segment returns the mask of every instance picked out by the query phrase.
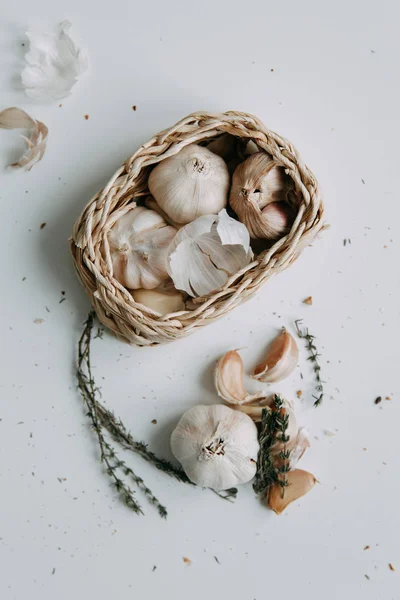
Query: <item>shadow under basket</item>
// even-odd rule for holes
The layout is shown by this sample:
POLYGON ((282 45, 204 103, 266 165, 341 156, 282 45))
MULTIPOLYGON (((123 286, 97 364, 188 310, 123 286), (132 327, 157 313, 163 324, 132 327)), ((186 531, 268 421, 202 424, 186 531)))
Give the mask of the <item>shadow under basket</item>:
POLYGON ((320 198, 317 181, 290 142, 270 130, 256 117, 242 112, 230 111, 222 114, 195 113, 183 119, 170 128, 156 135, 144 145, 116 171, 108 183, 88 204, 74 226, 71 244, 71 250, 78 275, 84 286, 100 321, 120 338, 129 343, 141 346, 150 346, 183 338, 199 327, 212 323, 252 296, 267 279, 290 266, 323 228, 323 204, 320 198), (297 199, 296 216, 289 232, 256 256, 253 262, 231 277, 223 287, 206 297, 194 299, 191 303, 193 309, 162 316, 141 304, 135 302, 130 292, 114 279, 111 268, 104 259, 103 245, 105 237, 127 204, 140 201, 149 194, 147 182, 152 167, 164 159, 177 153, 185 146, 193 143, 204 144, 226 133, 245 142, 253 141, 259 151, 266 151, 280 165, 284 167, 286 174, 293 180, 297 199))

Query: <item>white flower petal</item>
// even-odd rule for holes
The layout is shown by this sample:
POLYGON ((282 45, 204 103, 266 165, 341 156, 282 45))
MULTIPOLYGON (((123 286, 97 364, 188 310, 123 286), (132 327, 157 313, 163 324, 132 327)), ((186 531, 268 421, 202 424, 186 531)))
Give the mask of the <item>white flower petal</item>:
POLYGON ((70 21, 64 21, 58 25, 56 33, 52 34, 35 31, 28 31, 27 36, 31 45, 25 57, 27 64, 24 69, 21 76, 26 93, 29 97, 39 100, 58 100, 70 95, 72 87, 87 68, 88 62, 85 52, 79 49, 68 33, 71 26, 70 21))
POLYGON ((48 128, 43 123, 32 118, 24 111, 16 107, 11 107, 0 112, 0 128, 5 129, 14 129, 23 128, 29 131, 31 137, 21 136, 26 141, 28 148, 26 152, 19 161, 9 165, 10 167, 19 168, 27 166, 29 171, 35 163, 41 160, 45 152, 48 133, 48 128))

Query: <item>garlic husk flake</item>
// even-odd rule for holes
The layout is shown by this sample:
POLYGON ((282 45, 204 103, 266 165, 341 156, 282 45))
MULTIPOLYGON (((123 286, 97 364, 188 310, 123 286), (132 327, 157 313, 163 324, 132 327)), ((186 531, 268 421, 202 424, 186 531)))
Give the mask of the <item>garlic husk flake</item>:
POLYGON ((283 488, 279 483, 272 484, 267 493, 267 504, 275 513, 279 515, 286 509, 289 504, 307 494, 314 486, 317 481, 315 477, 310 473, 304 470, 299 469, 295 469, 288 472, 286 475, 287 486, 283 488))
POLYGON ((163 160, 154 168, 149 177, 148 184, 151 193, 163 211, 174 221, 181 224, 188 224, 203 215, 216 214, 227 205, 230 180, 228 169, 224 160, 206 148, 194 144, 190 144, 182 149, 178 153, 163 160))
POLYGON ((135 207, 119 218, 107 234, 113 266, 113 277, 124 286, 131 289, 154 289, 169 278, 167 268, 168 248, 177 231, 166 223, 163 218, 154 211, 141 207, 135 207))
POLYGON ((71 90, 88 65, 88 60, 85 52, 78 47, 69 34, 71 23, 67 19, 57 25, 55 33, 50 33, 34 30, 28 31, 26 34, 29 39, 29 49, 25 56, 26 65, 21 74, 22 81, 27 95, 32 98, 43 101, 60 100, 71 94, 71 90))
POLYGON ((0 112, 0 128, 5 129, 27 129, 29 133, 29 137, 21 136, 27 144, 28 148, 24 155, 17 161, 9 165, 10 168, 18 168, 27 167, 29 171, 37 161, 38 162, 41 160, 45 152, 48 133, 48 128, 41 122, 31 117, 24 111, 16 107, 10 107, 0 112))
POLYGON ((257 457, 259 448, 257 427, 247 415, 223 405, 213 405, 209 406, 197 405, 185 412, 171 436, 171 446, 173 454, 182 465, 185 472, 191 481, 200 486, 220 490, 228 489, 239 484, 245 483, 254 477, 256 470, 257 457))
POLYGON ((296 367, 298 360, 298 348, 294 339, 285 328, 274 340, 269 347, 266 358, 255 368, 253 377, 260 381, 270 383, 280 381, 290 375, 296 367))
POLYGON ((265 398, 265 392, 260 392, 253 394, 249 394, 244 387, 244 368, 242 359, 237 350, 229 351, 217 361, 214 378, 216 388, 218 395, 230 404, 238 405, 250 403, 260 398, 265 398))
POLYGON ((253 255, 250 246, 250 240, 248 232, 243 224, 230 217, 224 208, 218 215, 204 215, 180 229, 176 235, 169 249, 169 271, 176 288, 184 291, 193 297, 206 295, 222 287, 230 277, 251 262, 253 255))

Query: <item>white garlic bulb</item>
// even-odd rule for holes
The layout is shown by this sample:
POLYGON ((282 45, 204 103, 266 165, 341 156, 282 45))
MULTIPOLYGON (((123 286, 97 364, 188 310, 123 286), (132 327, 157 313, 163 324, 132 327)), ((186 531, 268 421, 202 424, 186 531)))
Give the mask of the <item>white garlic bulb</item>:
POLYGON ((169 248, 169 272, 176 288, 184 291, 193 297, 206 295, 218 289, 225 284, 230 276, 236 273, 252 261, 253 255, 250 245, 249 233, 244 225, 228 215, 224 208, 218 215, 205 215, 186 225, 178 231, 169 248))
POLYGON ((134 289, 144 288, 149 289, 155 288, 169 277, 167 268, 168 248, 176 233, 175 228, 166 224, 163 218, 154 211, 137 206, 118 219, 107 235, 111 254, 114 278, 127 288, 134 289))
POLYGON ((250 156, 237 167, 233 175, 229 203, 240 219, 247 227, 252 238, 259 239, 276 239, 287 232, 293 219, 293 211, 288 203, 293 197, 293 185, 290 178, 286 176, 283 168, 274 162, 270 156, 264 152, 259 152, 250 156))
POLYGON ((223 159, 206 148, 192 144, 185 147, 178 153, 161 161, 151 172, 148 182, 150 191, 163 211, 174 221, 181 224, 190 223, 200 216, 208 214, 216 214, 227 205, 230 180, 227 165, 223 159))
POLYGON ((255 476, 259 446, 257 429, 251 418, 245 414, 222 405, 198 405, 185 412, 171 436, 171 446, 173 454, 182 465, 185 472, 191 481, 200 486, 207 487, 217 490, 223 490, 247 482, 255 476))

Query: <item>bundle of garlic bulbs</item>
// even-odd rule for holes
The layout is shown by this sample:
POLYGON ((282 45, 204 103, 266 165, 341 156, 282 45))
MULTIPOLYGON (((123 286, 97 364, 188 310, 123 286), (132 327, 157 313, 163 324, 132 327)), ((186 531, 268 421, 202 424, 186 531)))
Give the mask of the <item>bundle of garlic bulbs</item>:
POLYGON ((240 139, 225 135, 210 144, 221 156, 202 146, 190 144, 159 162, 150 173, 148 184, 151 195, 145 201, 145 206, 132 205, 116 222, 108 234, 108 239, 114 278, 121 284, 131 290, 135 301, 162 315, 184 310, 185 296, 198 297, 207 296, 225 285, 230 278, 249 266, 253 259, 249 238, 275 239, 287 231, 293 216, 289 198, 292 188, 282 168, 276 164, 267 153, 256 152, 243 161, 244 155, 234 157, 231 150, 244 144, 240 139), (236 167, 231 181, 225 157, 232 169, 232 162, 244 161, 236 167), (162 288, 169 279, 175 288, 173 295, 162 288), (228 197, 230 206, 236 213, 237 219, 227 213, 228 197))

